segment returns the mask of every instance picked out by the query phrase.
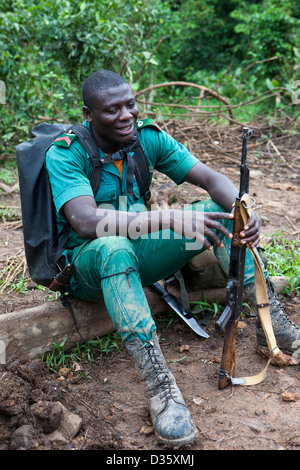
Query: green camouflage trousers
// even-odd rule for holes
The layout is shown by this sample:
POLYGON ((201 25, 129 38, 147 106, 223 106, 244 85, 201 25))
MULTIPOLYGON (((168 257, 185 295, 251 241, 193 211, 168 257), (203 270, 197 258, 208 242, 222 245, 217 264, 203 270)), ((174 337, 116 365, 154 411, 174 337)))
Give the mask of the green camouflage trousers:
MULTIPOLYGON (((76 271, 70 282, 70 293, 75 297, 90 301, 98 301, 104 299, 108 312, 112 319, 116 329, 124 341, 137 337, 142 341, 148 341, 155 324, 142 287, 166 278, 183 267, 188 262, 205 249, 200 242, 179 236, 170 230, 164 230, 132 239, 116 236, 105 237, 94 239, 75 249, 67 252, 67 258, 69 262, 75 260, 76 271)), ((219 233, 219 237, 223 242, 224 248, 214 247, 215 256, 224 271, 228 276, 231 240, 219 233)), ((196 202, 192 207, 196 210, 211 212, 225 212, 222 207, 210 200, 196 202)), ((245 284, 249 283, 254 281, 254 269, 253 258, 247 249, 245 272, 245 284)), ((232 220, 220 220, 232 232, 232 220)))

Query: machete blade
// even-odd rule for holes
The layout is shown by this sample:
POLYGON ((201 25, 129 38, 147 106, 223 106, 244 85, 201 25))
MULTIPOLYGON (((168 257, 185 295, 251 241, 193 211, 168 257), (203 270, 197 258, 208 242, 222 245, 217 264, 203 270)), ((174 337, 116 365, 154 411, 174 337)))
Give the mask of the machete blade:
POLYGON ((165 289, 157 282, 149 286, 157 293, 158 293, 163 300, 186 322, 195 333, 204 338, 210 338, 206 331, 202 329, 196 320, 191 316, 186 313, 183 307, 173 295, 169 294, 167 290, 165 289))

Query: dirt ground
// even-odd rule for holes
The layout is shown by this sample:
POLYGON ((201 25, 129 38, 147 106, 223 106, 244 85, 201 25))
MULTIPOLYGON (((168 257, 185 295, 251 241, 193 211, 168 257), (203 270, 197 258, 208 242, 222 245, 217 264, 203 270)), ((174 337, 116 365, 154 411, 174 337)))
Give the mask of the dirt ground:
MULTIPOLYGON (((152 428, 145 396, 145 386, 124 347, 120 343, 120 352, 99 358, 92 362, 80 363, 80 371, 65 370, 50 374, 41 359, 31 361, 17 357, 0 367, 0 450, 21 449, 56 450, 94 450, 129 451, 148 450, 159 452, 166 449, 157 442, 152 428), (53 433, 60 427, 63 409, 77 418, 78 428, 73 436, 53 437, 53 433)), ((194 443, 185 449, 189 452, 204 450, 300 450, 300 376, 299 365, 287 367, 270 366, 266 379, 259 385, 248 387, 229 387, 222 391, 217 387, 219 365, 224 337, 215 331, 214 320, 204 327, 210 335, 209 340, 202 339, 176 318, 167 329, 159 328, 159 335, 162 349, 192 414, 200 433, 194 443)), ((259 142, 266 130, 259 127, 256 138, 249 147, 248 162, 251 173, 250 193, 256 198, 256 209, 261 221, 262 246, 270 235, 284 229, 289 240, 299 238, 300 230, 299 196, 300 164, 299 133, 291 138, 281 138, 285 133, 274 132, 266 145, 259 142)), ((210 128, 197 135, 198 139, 170 124, 168 129, 200 158, 212 167, 224 173, 237 183, 239 176, 241 127, 210 128), (226 141, 230 130, 231 141, 226 141)), ((244 317, 241 322, 237 334, 236 376, 251 375, 261 372, 267 360, 256 353, 255 317, 244 317)), ((184 184, 177 188, 161 175, 155 175, 153 201, 162 205, 185 204, 205 196, 203 190, 184 184)), ((22 225, 20 219, 13 222, 4 221, 0 222, 0 255, 1 269, 23 256, 22 225)), ((29 280, 26 293, 11 292, 9 288, 1 292, 0 314, 4 314, 43 303, 49 294, 33 288, 29 280)), ((281 300, 291 319, 300 324, 300 297, 292 294, 281 300)), ((3 191, 0 195, 0 205, 15 207, 20 215, 19 193, 3 191)))

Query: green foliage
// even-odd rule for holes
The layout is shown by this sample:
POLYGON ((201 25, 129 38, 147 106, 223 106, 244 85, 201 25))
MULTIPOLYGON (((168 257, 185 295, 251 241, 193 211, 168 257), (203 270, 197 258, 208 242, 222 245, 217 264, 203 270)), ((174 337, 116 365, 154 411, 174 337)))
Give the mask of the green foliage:
MULTIPOLYGON (((85 78, 97 68, 109 68, 123 75, 132 85, 134 89, 140 89, 154 83, 172 80, 193 81, 200 84, 210 86, 235 102, 276 87, 291 86, 299 77, 300 53, 299 46, 300 32, 300 9, 298 3, 292 0, 251 0, 247 2, 240 0, 171 0, 89 0, 9 0, 0 3, 0 79, 6 86, 6 104, 0 104, 2 125, 0 151, 11 151, 16 143, 27 137, 29 130, 38 122, 45 120, 76 122, 82 119, 81 85, 85 78), (268 60, 276 56, 277 60, 268 60)), ((167 89, 168 101, 182 96, 173 97, 173 90, 167 89)))
POLYGON ((189 303, 194 304, 194 306, 192 309, 192 313, 196 315, 204 316, 209 314, 212 319, 213 319, 220 313, 223 308, 219 303, 218 301, 210 303, 205 300, 204 295, 202 301, 193 301, 189 303))
POLYGON ((6 205, 0 205, 0 220, 4 222, 16 220, 19 218, 17 210, 14 208, 7 207, 6 205))
POLYGON ((83 80, 97 68, 109 68, 123 75, 132 82, 133 69, 138 70, 145 60, 145 37, 155 21, 155 0, 129 0, 122 2, 115 0, 72 1, 56 0, 39 1, 35 0, 11 0, 0 5, 0 79, 4 81, 6 86, 6 105, 1 105, 2 118, 5 125, 2 140, 13 139, 16 130, 24 137, 39 117, 73 122, 81 119, 81 88, 83 80))
POLYGON ((233 50, 239 53, 243 60, 251 62, 265 60, 275 56, 279 56, 277 60, 266 62, 261 62, 256 69, 257 82, 264 82, 267 78, 276 85, 282 84, 293 77, 294 68, 299 61, 297 54, 300 36, 299 31, 300 19, 293 16, 293 3, 289 0, 265 0, 262 2, 256 2, 251 5, 239 0, 237 8, 230 15, 237 20, 235 31, 238 35, 238 41, 233 50))
POLYGON ((284 293, 288 293, 295 289, 295 292, 300 294, 300 239, 298 238, 289 242, 284 231, 282 231, 271 235, 270 240, 264 247, 268 261, 268 269, 270 276, 285 276, 289 277, 290 281, 289 287, 285 289, 284 293))
POLYGON ((52 349, 46 352, 43 357, 44 362, 46 362, 49 371, 56 372, 61 368, 65 367, 70 368, 76 363, 83 361, 93 362, 98 358, 104 355, 114 353, 119 351, 120 338, 117 333, 113 332, 101 338, 98 338, 94 340, 90 340, 82 344, 78 344, 71 350, 67 351, 65 347, 67 341, 67 337, 59 344, 53 340, 53 345, 52 349))
POLYGON ((216 71, 228 64, 232 58, 231 52, 234 44, 233 37, 233 21, 229 15, 231 6, 231 2, 227 2, 220 0, 186 0, 181 2, 172 3, 172 27, 168 43, 170 60, 168 69, 165 69, 166 73, 170 79, 178 80, 183 79, 188 75, 191 76, 199 70, 203 70, 216 71))

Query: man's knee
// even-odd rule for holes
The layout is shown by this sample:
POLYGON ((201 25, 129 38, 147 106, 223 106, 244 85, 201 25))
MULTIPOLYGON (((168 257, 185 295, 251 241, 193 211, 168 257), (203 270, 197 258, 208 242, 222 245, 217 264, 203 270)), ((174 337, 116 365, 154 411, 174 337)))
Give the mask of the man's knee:
POLYGON ((103 265, 103 273, 107 274, 109 272, 115 271, 119 269, 122 271, 124 269, 133 268, 137 269, 138 261, 132 244, 129 239, 123 237, 119 237, 108 237, 103 240, 101 246, 101 254, 103 265))
POLYGON ((102 239, 101 240, 101 253, 107 257, 113 256, 115 254, 126 251, 126 252, 134 254, 134 251, 133 246, 129 239, 128 239, 124 237, 112 236, 114 237, 106 237, 102 239))
POLYGON ((117 251, 125 250, 134 252, 133 247, 129 239, 124 237, 112 236, 108 237, 97 238, 93 240, 89 243, 89 250, 93 250, 100 253, 103 258, 109 256, 117 251))
POLYGON ((108 271, 118 266, 137 267, 137 259, 132 244, 127 238, 114 236, 112 237, 106 237, 94 239, 88 243, 78 257, 77 256, 76 264, 81 271, 87 269, 102 276, 108 271))

